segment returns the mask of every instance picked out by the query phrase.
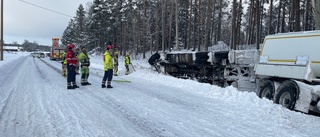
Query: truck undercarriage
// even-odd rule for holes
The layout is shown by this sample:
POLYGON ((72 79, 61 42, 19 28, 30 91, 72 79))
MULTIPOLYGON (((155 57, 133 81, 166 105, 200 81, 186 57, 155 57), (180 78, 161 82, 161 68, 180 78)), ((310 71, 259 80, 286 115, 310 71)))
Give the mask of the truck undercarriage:
POLYGON ((289 109, 300 111, 305 113, 312 112, 319 112, 319 99, 318 95, 312 95, 313 98, 301 93, 306 93, 306 91, 301 92, 300 89, 303 82, 299 83, 293 79, 277 77, 258 77, 255 74, 255 66, 259 61, 259 51, 255 50, 231 50, 229 51, 221 51, 199 52, 180 52, 174 53, 174 52, 163 54, 161 60, 159 55, 156 59, 149 59, 149 63, 152 62, 156 69, 164 73, 178 78, 195 80, 199 82, 206 83, 223 87, 229 86, 231 85, 242 91, 256 92, 257 95, 262 98, 266 98, 289 109))

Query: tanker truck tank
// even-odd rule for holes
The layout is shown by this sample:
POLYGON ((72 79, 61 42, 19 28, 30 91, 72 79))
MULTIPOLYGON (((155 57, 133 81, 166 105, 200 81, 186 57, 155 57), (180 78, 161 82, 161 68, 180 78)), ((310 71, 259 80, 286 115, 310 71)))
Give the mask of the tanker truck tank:
POLYGON ((310 32, 289 33, 273 35, 267 36, 264 41, 262 49, 260 53, 260 60, 256 68, 256 74, 259 75, 274 76, 306 80, 310 82, 315 81, 320 81, 316 78, 320 76, 320 53, 319 55, 320 47, 320 31, 308 31, 310 32))

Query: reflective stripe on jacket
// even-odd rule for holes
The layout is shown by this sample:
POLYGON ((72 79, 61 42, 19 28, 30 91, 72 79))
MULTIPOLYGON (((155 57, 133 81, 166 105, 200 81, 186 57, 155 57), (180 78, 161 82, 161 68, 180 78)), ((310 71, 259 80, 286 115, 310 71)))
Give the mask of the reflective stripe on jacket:
POLYGON ((66 58, 67 64, 74 65, 76 65, 77 61, 77 59, 73 51, 74 50, 68 50, 67 55, 66 53, 66 58))
POLYGON ((114 66, 118 66, 118 59, 117 54, 114 58, 114 66))
POLYGON ((81 64, 81 66, 90 66, 90 61, 89 60, 90 58, 86 55, 88 54, 81 52, 83 53, 80 53, 77 57, 79 61, 81 64))
POLYGON ((62 59, 62 63, 65 64, 67 64, 66 59, 66 52, 62 52, 64 53, 61 53, 60 58, 62 59))

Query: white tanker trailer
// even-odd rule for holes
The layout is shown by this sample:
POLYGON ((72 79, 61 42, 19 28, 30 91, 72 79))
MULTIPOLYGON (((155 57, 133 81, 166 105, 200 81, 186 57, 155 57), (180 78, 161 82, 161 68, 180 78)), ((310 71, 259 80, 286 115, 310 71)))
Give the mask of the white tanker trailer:
POLYGON ((258 86, 257 93, 259 97, 264 97, 274 101, 274 102, 283 106, 289 109, 300 111, 306 113, 310 111, 319 112, 320 108, 320 35, 320 31, 310 31, 306 32, 285 33, 267 36, 264 40, 260 54, 259 61, 255 66, 255 74, 258 80, 258 86))
POLYGON ((269 99, 289 109, 300 111, 305 113, 314 112, 320 112, 320 50, 320 31, 311 31, 307 32, 286 33, 267 36, 264 40, 261 51, 253 50, 231 50, 219 51, 197 52, 173 52, 167 53, 160 59, 160 54, 155 54, 149 59, 149 63, 165 73, 176 77, 196 80, 200 82, 204 82, 223 87, 232 85, 242 91, 255 91, 259 97, 269 99))

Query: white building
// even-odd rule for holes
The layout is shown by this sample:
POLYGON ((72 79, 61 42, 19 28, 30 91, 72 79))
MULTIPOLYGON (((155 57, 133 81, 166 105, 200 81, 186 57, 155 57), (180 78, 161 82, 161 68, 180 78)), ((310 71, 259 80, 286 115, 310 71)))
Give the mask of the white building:
POLYGON ((6 51, 21 51, 19 50, 23 49, 23 47, 15 46, 3 46, 3 50, 6 51))

